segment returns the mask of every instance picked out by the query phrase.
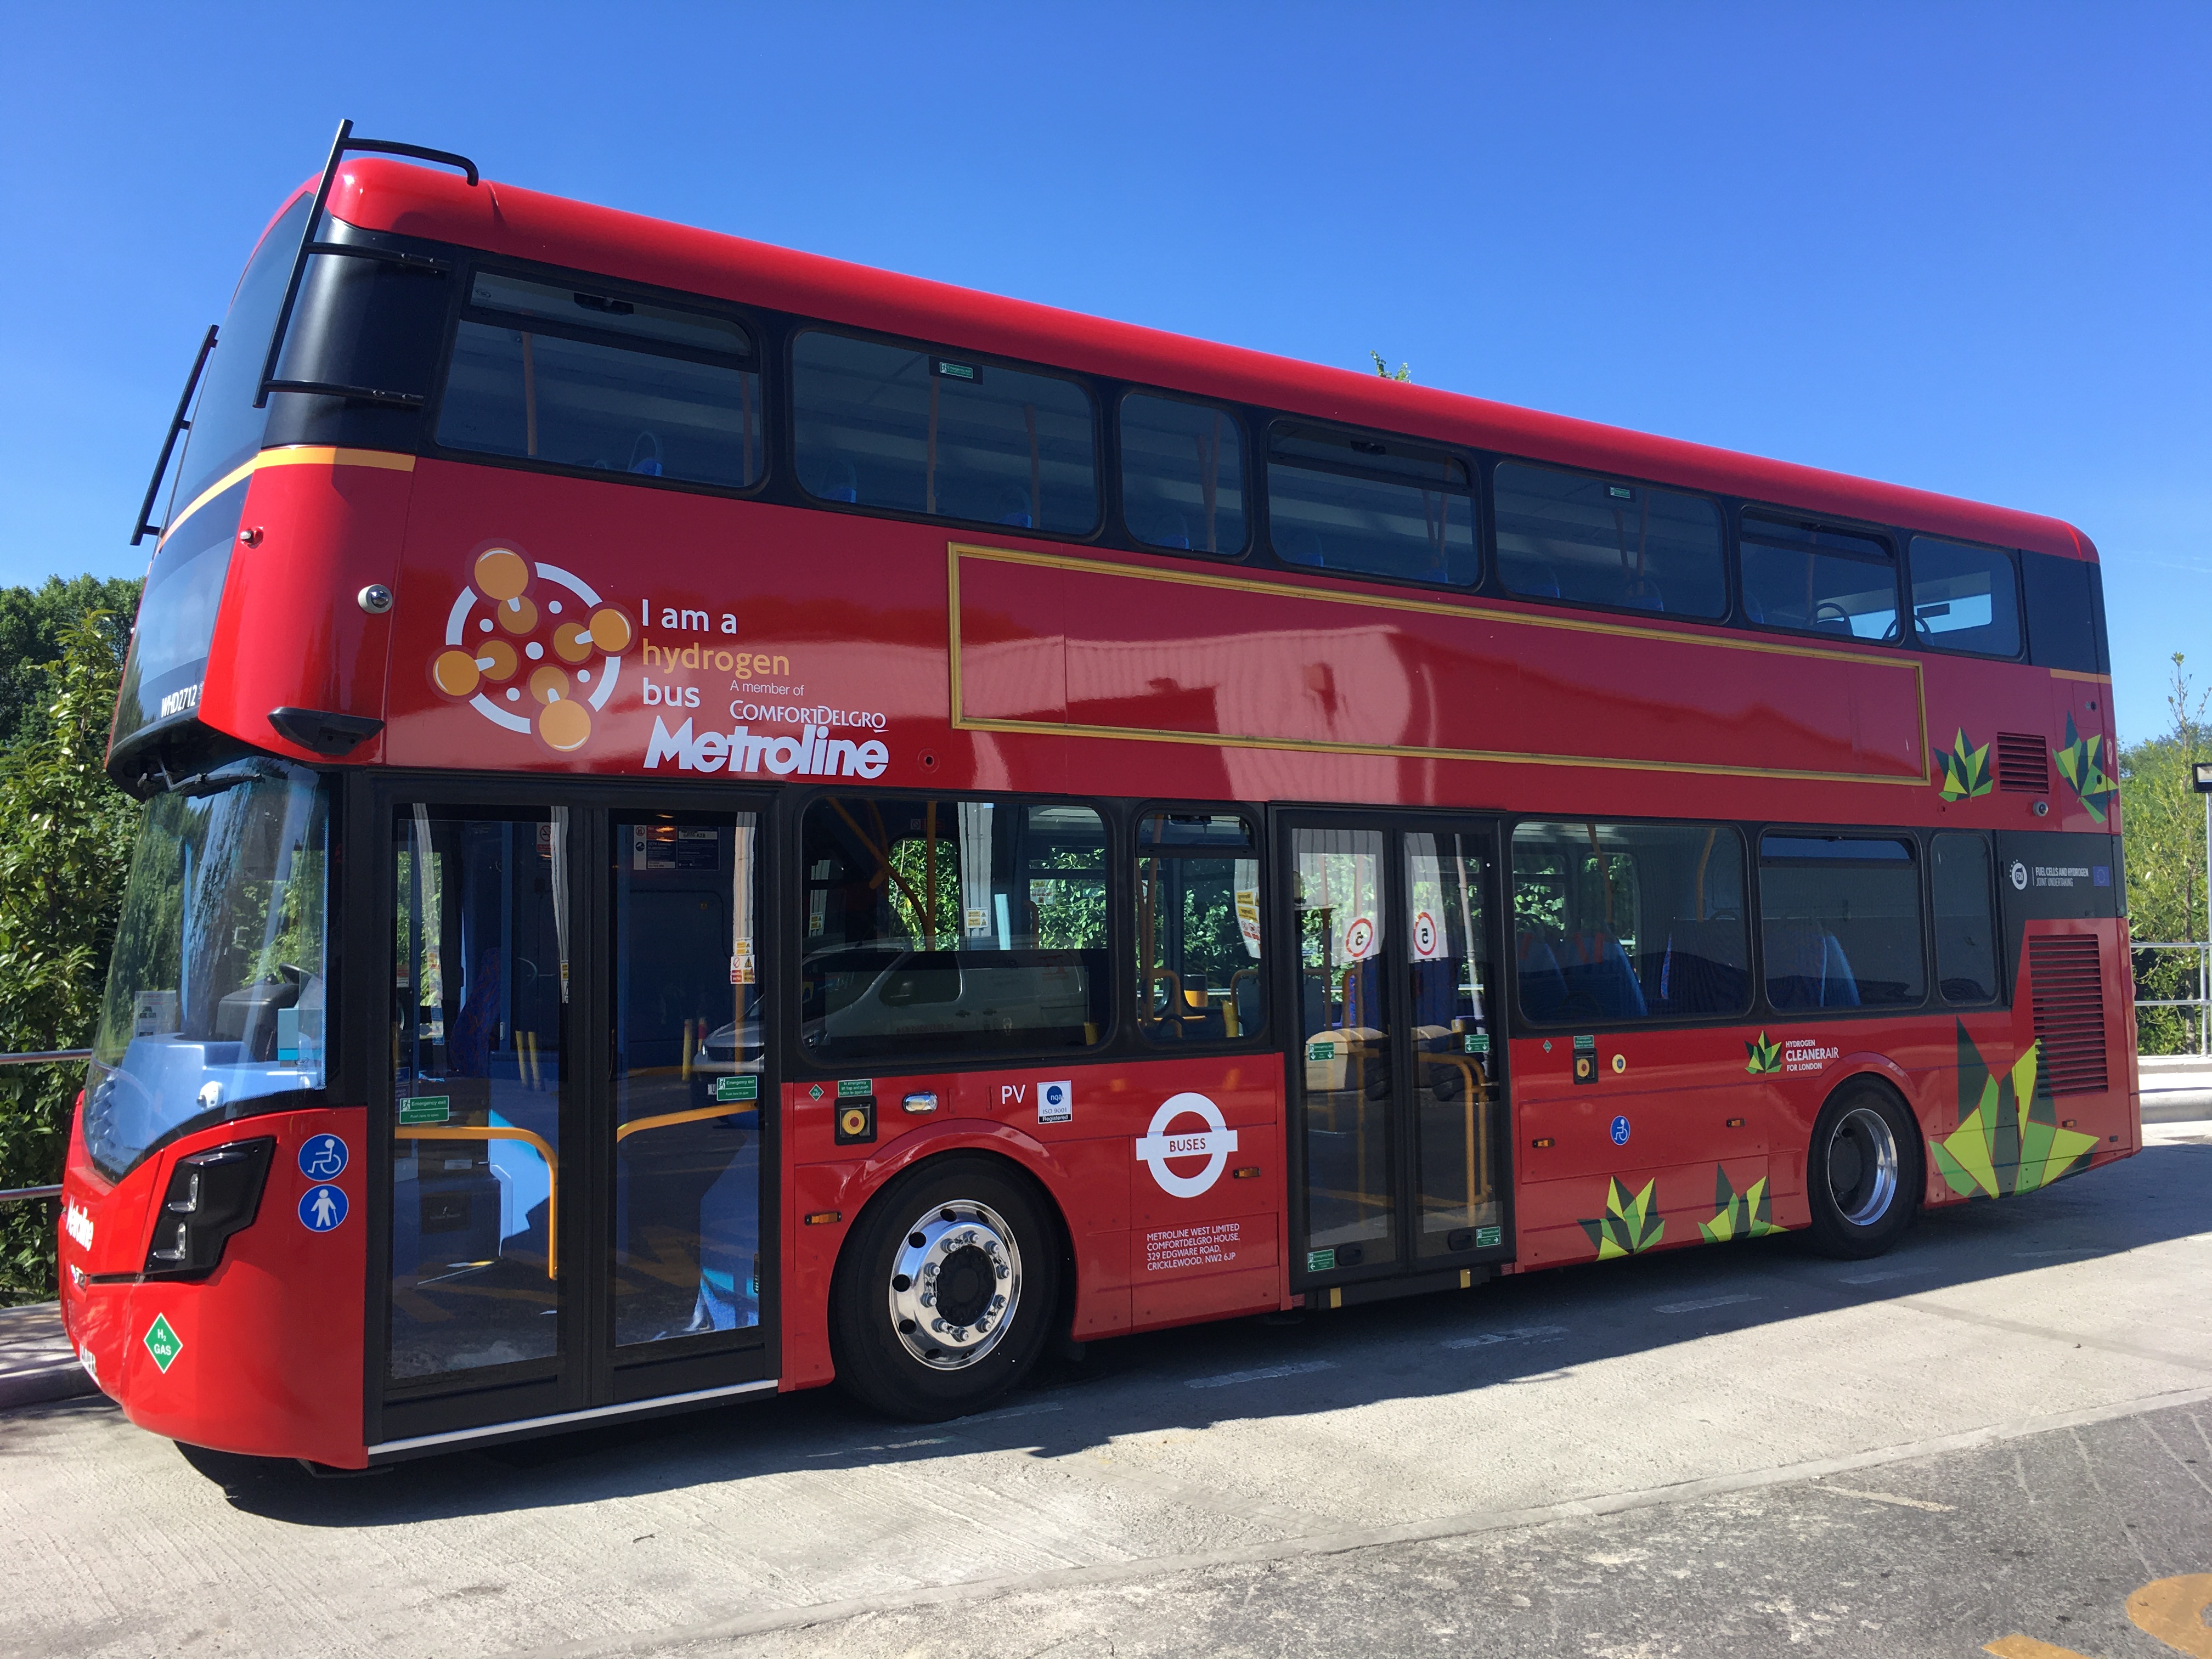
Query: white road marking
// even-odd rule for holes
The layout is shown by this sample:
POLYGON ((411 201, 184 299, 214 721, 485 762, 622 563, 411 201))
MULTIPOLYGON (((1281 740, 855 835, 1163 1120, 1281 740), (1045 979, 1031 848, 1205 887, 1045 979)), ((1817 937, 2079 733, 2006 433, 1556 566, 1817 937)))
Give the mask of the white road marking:
POLYGON ((1840 1282, 1849 1285, 1863 1285, 1888 1281, 1934 1271, 1935 1264, 1923 1264, 1882 1270, 1860 1274, 1844 1276, 1840 1282))
POLYGON ((1863 1499, 1934 1512, 1952 1512, 1954 1506, 1884 1492, 1836 1486, 1822 1483, 1822 1490, 1863 1499))
POLYGON ((1652 1311, 1662 1314, 1680 1314, 1753 1302, 1762 1298, 1751 1293, 1738 1293, 1656 1305, 1652 1311))
POLYGON ((1187 1381, 1186 1386, 1192 1389, 1211 1389, 1316 1372, 1335 1368, 1333 1361, 1316 1360, 1235 1372, 1187 1381))
POLYGON ((1061 1411, 1064 1407, 1056 1403, 1045 1402, 1018 1406, 969 1417, 960 1420, 968 1424, 981 1424, 1061 1411))
POLYGON ((1557 1326, 1538 1326, 1506 1329, 1448 1340, 1441 1346, 1448 1349, 1474 1349, 1511 1342, 1554 1340, 1569 1334, 1568 1328, 1557 1326))
POLYGON ((858 1446, 809 1455, 810 1458, 817 1459, 879 1453, 893 1450, 947 1443, 953 1437, 939 1436, 895 1443, 858 1446))

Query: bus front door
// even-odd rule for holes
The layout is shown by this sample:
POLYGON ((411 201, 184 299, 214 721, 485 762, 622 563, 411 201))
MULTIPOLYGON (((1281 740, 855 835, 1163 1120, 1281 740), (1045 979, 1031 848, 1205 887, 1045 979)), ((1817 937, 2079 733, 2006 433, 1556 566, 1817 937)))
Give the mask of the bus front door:
POLYGON ((383 933, 392 946, 388 1105, 371 1180, 380 1296, 371 1297, 369 1444, 394 1455, 502 1425, 585 1414, 678 1395, 738 1391, 774 1374, 764 1322, 763 1103, 774 1098, 765 1073, 758 957, 763 813, 672 798, 667 811, 594 802, 444 805, 392 787, 383 933))
POLYGON ((1453 1282, 1454 1276, 1510 1256, 1502 981, 1498 964, 1495 830, 1488 823, 1419 818, 1358 819, 1334 814, 1286 823, 1279 867, 1289 885, 1288 919, 1295 933, 1295 1051, 1288 1056, 1291 1099, 1293 1288, 1330 1306, 1392 1289, 1385 1281, 1453 1282))

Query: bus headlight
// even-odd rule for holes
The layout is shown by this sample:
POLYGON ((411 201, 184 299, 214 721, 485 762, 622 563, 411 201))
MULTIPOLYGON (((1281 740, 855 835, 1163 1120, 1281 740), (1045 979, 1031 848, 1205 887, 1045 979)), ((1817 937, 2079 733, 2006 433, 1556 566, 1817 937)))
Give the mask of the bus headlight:
POLYGON ((257 1214, 275 1146, 274 1138, 263 1137, 221 1146, 179 1158, 157 1216, 143 1271, 146 1277, 173 1279, 204 1277, 219 1265, 228 1237, 252 1224, 257 1214))

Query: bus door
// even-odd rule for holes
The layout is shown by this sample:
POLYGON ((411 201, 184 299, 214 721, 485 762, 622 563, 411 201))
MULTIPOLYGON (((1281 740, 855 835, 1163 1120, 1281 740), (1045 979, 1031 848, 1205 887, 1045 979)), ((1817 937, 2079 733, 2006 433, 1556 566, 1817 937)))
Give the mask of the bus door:
POLYGON ((1289 1057, 1292 1148, 1293 1287, 1336 1305, 1382 1280, 1437 1281, 1509 1257, 1507 1130, 1494 825, 1461 819, 1364 819, 1335 814, 1285 823, 1280 871, 1297 949, 1291 999, 1297 1048, 1289 1057))
POLYGON ((372 1446, 751 1382, 772 1373, 763 1322, 762 1101, 773 1097, 763 1074, 759 939, 763 812, 755 802, 700 810, 590 804, 455 804, 400 798, 388 801, 387 921, 392 994, 386 1116, 372 1173, 372 1262, 382 1265, 370 1306, 372 1446))

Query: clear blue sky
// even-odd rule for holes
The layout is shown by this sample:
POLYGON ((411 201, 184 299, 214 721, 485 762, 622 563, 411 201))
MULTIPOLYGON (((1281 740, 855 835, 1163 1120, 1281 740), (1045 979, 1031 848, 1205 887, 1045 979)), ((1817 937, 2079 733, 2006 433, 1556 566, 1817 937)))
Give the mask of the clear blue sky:
POLYGON ((247 247, 286 188, 319 167, 335 124, 467 152, 494 178, 841 257, 1314 361, 1357 368, 1376 348, 1430 385, 2039 511, 2080 525, 2104 552, 2124 739, 2162 727, 2167 656, 2179 649, 2212 676, 2212 8, 1994 5, 1055 6, 12 6, 0 70, 0 582, 143 568, 125 532, 198 335, 221 313, 247 247))

